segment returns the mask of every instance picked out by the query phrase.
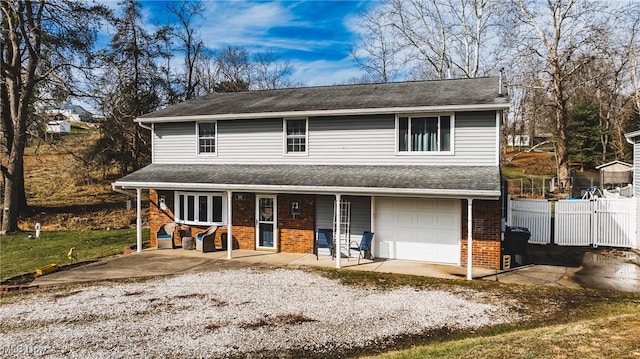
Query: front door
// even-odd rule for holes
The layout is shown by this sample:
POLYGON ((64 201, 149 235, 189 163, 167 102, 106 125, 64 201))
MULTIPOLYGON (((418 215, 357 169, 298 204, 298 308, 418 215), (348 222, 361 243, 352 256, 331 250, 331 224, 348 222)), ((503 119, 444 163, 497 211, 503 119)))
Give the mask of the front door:
POLYGON ((276 232, 276 222, 277 218, 276 203, 276 195, 259 195, 255 198, 257 199, 256 212, 256 245, 257 249, 276 249, 277 245, 276 232))

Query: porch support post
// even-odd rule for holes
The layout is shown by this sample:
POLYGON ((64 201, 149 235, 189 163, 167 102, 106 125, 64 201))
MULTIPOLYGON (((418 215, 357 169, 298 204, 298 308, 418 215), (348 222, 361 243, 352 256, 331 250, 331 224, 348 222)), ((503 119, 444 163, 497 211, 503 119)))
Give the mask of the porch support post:
POLYGON ((227 259, 232 259, 232 247, 233 243, 232 222, 232 191, 227 191, 227 222, 228 220, 227 227, 227 259))
POLYGON ((336 200, 335 213, 336 221, 335 225, 336 227, 335 240, 334 251, 336 259, 336 268, 341 268, 341 263, 340 265, 341 257, 340 243, 341 239, 341 194, 336 194, 336 200))
POLYGON ((472 273, 472 249, 473 241, 472 236, 473 230, 472 226, 473 222, 472 215, 472 205, 473 201, 472 197, 467 199, 468 205, 468 212, 467 219, 468 217, 467 230, 467 280, 473 280, 472 273))
POLYGON ((141 189, 137 187, 136 192, 136 226, 137 252, 141 252, 142 250, 142 230, 141 225, 142 227, 141 212, 141 189))
MULTIPOLYGON (((371 228, 371 232, 376 233, 376 197, 372 196, 371 197, 371 201, 370 199, 371 205, 370 211, 371 215, 370 222, 371 228)), ((373 257, 375 257, 377 253, 373 252, 375 247, 372 241, 371 246, 371 253, 373 257)), ((375 237, 374 235, 374 239, 375 241, 375 237)))

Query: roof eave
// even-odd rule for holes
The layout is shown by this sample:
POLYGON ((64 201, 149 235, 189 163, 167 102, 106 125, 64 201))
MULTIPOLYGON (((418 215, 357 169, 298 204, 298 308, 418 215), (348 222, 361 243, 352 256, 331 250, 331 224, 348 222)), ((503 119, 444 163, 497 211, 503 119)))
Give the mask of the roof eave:
POLYGON ((383 108, 342 109, 328 110, 289 111, 275 112, 235 113, 208 115, 177 116, 159 117, 149 117, 137 118, 133 121, 140 123, 186 122, 191 121, 235 120, 246 119, 283 118, 301 117, 332 116, 370 115, 379 114, 395 114, 425 112, 451 112, 456 111, 460 112, 498 110, 509 110, 509 103, 496 103, 494 104, 450 105, 438 106, 393 107, 383 108))
POLYGON ((637 137, 640 137, 640 130, 636 130, 638 131, 635 131, 625 134, 625 137, 628 143, 633 144, 631 145, 635 144, 635 141, 633 139, 637 137))
POLYGON ((124 189, 146 189, 151 188, 169 190, 190 190, 197 191, 199 190, 218 191, 251 192, 278 193, 303 193, 326 194, 335 194, 369 196, 389 196, 410 197, 443 198, 462 199, 466 198, 495 200, 499 199, 501 194, 499 190, 473 190, 431 189, 364 187, 335 187, 313 186, 273 185, 220 184, 204 183, 180 183, 158 182, 133 182, 117 181, 112 184, 113 189, 117 187, 124 189))

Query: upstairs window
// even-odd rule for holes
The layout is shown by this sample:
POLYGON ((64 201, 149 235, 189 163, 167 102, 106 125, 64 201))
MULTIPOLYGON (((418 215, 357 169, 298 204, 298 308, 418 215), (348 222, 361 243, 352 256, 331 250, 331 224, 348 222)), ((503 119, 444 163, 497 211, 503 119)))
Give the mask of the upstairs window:
POLYGON ((284 120, 285 127, 286 147, 285 152, 288 154, 303 154, 307 152, 307 119, 295 119, 293 120, 284 120))
POLYGON ((217 122, 208 122, 206 123, 197 123, 198 150, 198 154, 216 154, 216 146, 217 122))
POLYGON ((442 115, 438 116, 430 116, 398 117, 398 152, 446 152, 451 151, 451 139, 452 117, 449 115, 442 115))
POLYGON ((175 192, 175 207, 174 212, 176 221, 187 224, 202 225, 223 224, 224 213, 225 209, 223 206, 224 200, 222 193, 188 192, 175 192))

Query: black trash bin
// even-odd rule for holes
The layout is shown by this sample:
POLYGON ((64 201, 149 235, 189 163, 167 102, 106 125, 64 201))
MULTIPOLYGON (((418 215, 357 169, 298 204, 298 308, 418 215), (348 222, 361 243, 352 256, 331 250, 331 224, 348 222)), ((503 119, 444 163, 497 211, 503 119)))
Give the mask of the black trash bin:
POLYGON ((511 266, 521 266, 527 263, 527 248, 528 242, 531 236, 529 229, 525 227, 512 227, 508 226, 506 228, 503 246, 503 254, 507 254, 511 256, 511 266))

